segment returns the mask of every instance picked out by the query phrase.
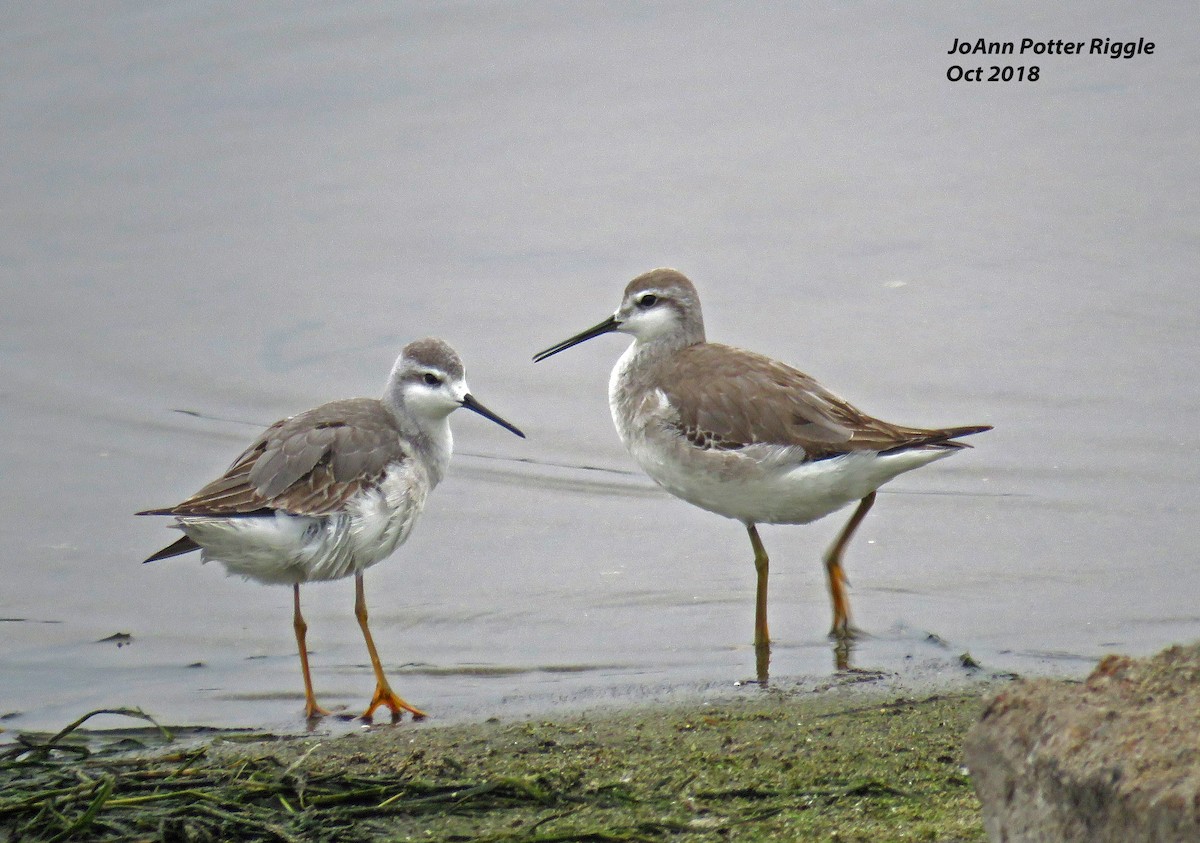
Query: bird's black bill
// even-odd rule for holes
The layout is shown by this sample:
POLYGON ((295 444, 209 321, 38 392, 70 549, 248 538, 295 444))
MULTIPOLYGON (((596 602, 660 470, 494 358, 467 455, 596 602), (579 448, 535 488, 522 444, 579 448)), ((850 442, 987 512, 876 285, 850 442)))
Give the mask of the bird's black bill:
POLYGON ((525 438, 525 434, 519 429, 477 401, 471 394, 467 394, 462 401, 462 406, 467 409, 471 410, 501 426, 522 438, 525 438))
POLYGON ((534 362, 538 362, 589 339, 617 330, 620 324, 614 315, 594 326, 537 354, 533 358, 534 362))

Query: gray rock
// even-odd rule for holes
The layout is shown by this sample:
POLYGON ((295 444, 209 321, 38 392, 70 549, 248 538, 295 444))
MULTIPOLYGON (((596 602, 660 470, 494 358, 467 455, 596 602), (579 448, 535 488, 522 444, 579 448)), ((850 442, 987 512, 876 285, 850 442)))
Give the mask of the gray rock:
POLYGON ((985 827, 992 843, 1135 843, 1139 841, 1200 841, 1200 646, 1171 647, 1149 660, 1108 655, 1084 683, 1049 680, 1020 681, 996 694, 968 736, 963 750, 982 806, 985 827))

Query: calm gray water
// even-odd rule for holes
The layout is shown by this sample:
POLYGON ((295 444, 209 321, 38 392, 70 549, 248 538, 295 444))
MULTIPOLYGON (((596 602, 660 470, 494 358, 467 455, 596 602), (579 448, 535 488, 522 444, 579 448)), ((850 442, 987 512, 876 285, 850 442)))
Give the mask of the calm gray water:
MULTIPOLYGON (((139 706, 170 723, 297 727, 302 704, 287 590, 242 582, 188 557, 143 567, 139 560, 173 538, 163 519, 133 518, 133 511, 176 502, 218 473, 265 423, 333 398, 377 394, 402 343, 423 335, 443 336, 463 354, 474 394, 530 434, 525 442, 468 413, 454 417, 458 455, 408 544, 366 576, 373 629, 398 691, 443 722, 732 687, 752 675, 753 566, 742 527, 673 500, 635 472, 610 425, 605 383, 623 342, 608 336, 535 366, 531 354, 609 315, 629 277, 660 264, 684 269, 701 289, 710 336, 795 363, 870 412, 911 425, 995 424, 973 449, 887 486, 847 556, 856 621, 872 634, 852 659, 868 670, 950 672, 964 650, 990 669, 1078 675, 1109 649, 1141 654, 1200 637, 1197 267, 1200 257, 1200 23, 1193 4, 853 3, 832 5, 696 3, 48 3, 6 4, 0 12, 0 425, 0 709, 6 729, 54 728, 97 706, 139 706), (1042 72, 1036 83, 948 83, 946 67, 989 59, 945 55, 955 38, 1152 39, 1152 56, 1011 57, 1042 72), (127 646, 97 640, 127 632, 127 646)), ((764 527, 772 567, 773 682, 819 681, 833 671, 821 553, 841 525, 842 515, 809 527, 764 527)), ((373 688, 346 581, 303 589, 316 684, 325 705, 362 707, 373 688)))

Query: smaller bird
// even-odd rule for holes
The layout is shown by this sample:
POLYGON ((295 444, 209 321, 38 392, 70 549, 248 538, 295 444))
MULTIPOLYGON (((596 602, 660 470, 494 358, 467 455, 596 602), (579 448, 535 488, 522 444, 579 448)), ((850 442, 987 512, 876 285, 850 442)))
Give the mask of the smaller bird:
POLYGON ((619 308, 608 319, 535 355, 535 363, 594 337, 617 331, 634 338, 611 372, 609 387, 610 409, 620 438, 641 468, 670 493, 698 507, 743 522, 749 534, 757 573, 754 644, 765 649, 770 641, 767 619, 768 556, 755 526, 760 523, 807 524, 857 501, 857 508, 824 558, 833 610, 832 636, 844 640, 854 636, 841 558, 849 540, 873 504, 877 489, 892 478, 968 447, 954 439, 992 429, 986 425, 937 429, 912 428, 888 423, 865 414, 799 370, 756 353, 707 341, 698 293, 691 281, 675 269, 660 268, 638 276, 627 285, 619 308))
POLYGON ((391 690, 368 625, 362 572, 386 558, 408 538, 428 496, 445 475, 453 448, 448 416, 459 407, 469 409, 523 438, 524 433, 477 401, 469 391, 462 362, 451 346, 438 339, 421 339, 406 345, 393 367, 381 399, 355 398, 327 403, 270 425, 232 464, 223 475, 178 505, 136 513, 173 516, 185 536, 144 560, 150 562, 200 550, 202 561, 219 560, 230 573, 263 583, 292 585, 294 609, 293 622, 305 688, 305 714, 309 720, 330 713, 316 703, 309 667, 305 623, 300 608, 300 584, 355 577, 355 611, 376 678, 376 691, 361 717, 369 721, 380 706, 390 709, 394 721, 407 711, 417 718, 426 716, 391 690))

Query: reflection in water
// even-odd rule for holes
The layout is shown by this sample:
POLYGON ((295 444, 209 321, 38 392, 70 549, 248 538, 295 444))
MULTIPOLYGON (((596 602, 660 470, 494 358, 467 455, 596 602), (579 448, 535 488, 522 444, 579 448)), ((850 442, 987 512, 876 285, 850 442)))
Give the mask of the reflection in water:
POLYGON ((852 668, 850 657, 855 648, 855 639, 846 635, 835 638, 833 645, 834 665, 836 671, 847 671, 852 668))
MULTIPOLYGON (((834 670, 839 673, 854 670, 851 658, 857 646, 856 638, 845 636, 831 636, 834 670)), ((755 672, 757 684, 764 688, 769 687, 770 673, 771 649, 770 643, 755 644, 755 672)))
POLYGON ((756 678, 760 686, 764 688, 768 687, 769 681, 769 671, 771 647, 769 642, 764 643, 757 643, 755 646, 756 668, 756 678))

